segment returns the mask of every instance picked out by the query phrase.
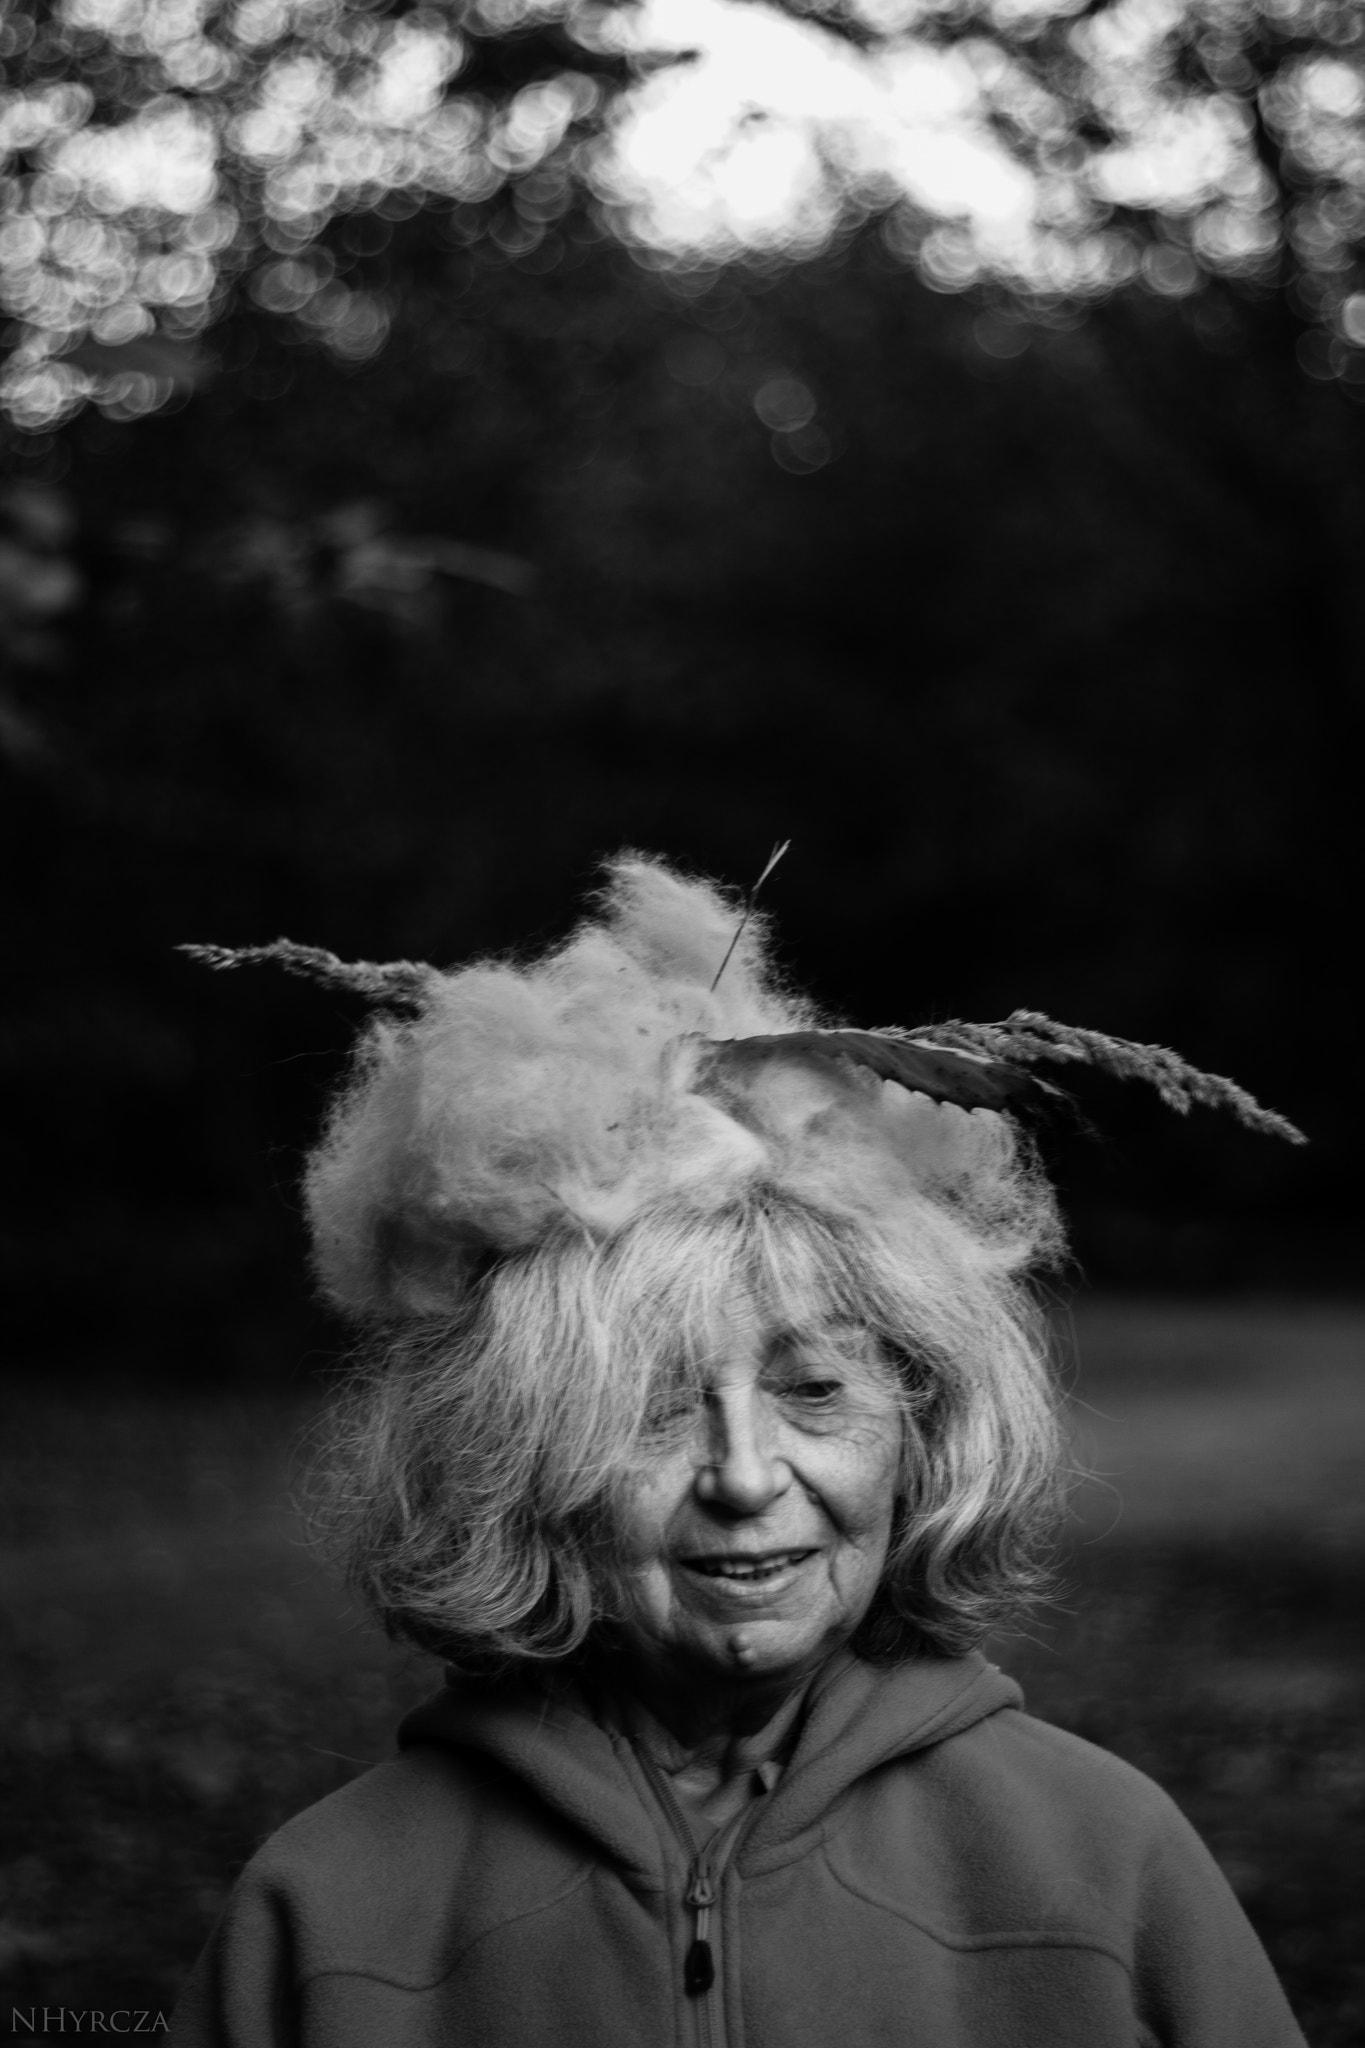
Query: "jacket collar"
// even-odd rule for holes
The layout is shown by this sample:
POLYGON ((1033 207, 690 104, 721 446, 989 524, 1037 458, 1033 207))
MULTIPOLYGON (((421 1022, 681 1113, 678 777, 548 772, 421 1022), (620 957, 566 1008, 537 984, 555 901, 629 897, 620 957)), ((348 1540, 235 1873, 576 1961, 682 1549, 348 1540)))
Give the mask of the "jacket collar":
MULTIPOLYGON (((783 1776, 746 1828, 741 1863, 776 1858, 825 1820, 846 1791, 890 1760, 932 1747, 1004 1708, 1023 1704, 1019 1688, 977 1653, 961 1658, 922 1657, 887 1671, 844 1652, 831 1659, 812 1684, 783 1776)), ((510 1773, 536 1799, 593 1840, 600 1851, 651 1887, 664 1882, 658 1835, 620 1751, 629 1739, 593 1709, 578 1685, 557 1680, 538 1687, 520 1680, 477 1681, 453 1675, 441 1692, 405 1719, 399 1730, 400 1747, 433 1744, 484 1755, 510 1773)))

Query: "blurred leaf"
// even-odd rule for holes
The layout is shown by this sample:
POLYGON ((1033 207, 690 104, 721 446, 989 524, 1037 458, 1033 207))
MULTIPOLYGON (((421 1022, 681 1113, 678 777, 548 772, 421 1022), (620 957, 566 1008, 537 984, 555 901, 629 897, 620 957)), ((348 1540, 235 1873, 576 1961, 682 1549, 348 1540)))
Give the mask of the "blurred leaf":
MULTIPOLYGON (((1213 280, 1248 298, 1277 293, 1308 375, 1365 376, 1365 20, 1354 0, 1198 0, 1167 10, 1137 0, 963 9, 955 0, 756 6, 748 0, 701 0, 679 14, 662 0, 606 8, 565 0, 466 10, 353 0, 249 0, 237 9, 76 0, 50 11, 12 0, 2 29, 10 86, 0 106, 5 222, 0 228, 0 300, 17 328, 0 400, 19 427, 39 431, 93 402, 116 418, 141 417, 196 380, 165 358, 120 355, 158 336, 187 345, 237 303, 239 291, 346 363, 363 364, 385 345, 395 309, 384 289, 347 281, 359 255, 355 222, 399 220, 429 206, 510 262, 557 261, 556 222, 585 216, 618 235, 647 262, 688 275, 748 257, 790 262, 822 253, 864 219, 880 219, 886 249, 946 295, 990 286, 1037 310, 1132 289, 1183 301, 1213 280)), ((819 469, 792 437, 773 456, 795 475, 819 469)))

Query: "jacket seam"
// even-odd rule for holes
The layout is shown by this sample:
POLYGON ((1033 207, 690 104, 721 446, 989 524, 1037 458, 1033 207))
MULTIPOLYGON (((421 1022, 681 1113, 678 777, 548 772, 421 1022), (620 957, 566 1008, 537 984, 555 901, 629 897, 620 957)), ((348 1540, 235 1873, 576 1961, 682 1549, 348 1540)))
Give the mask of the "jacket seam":
POLYGON ((1102 1955, 1117 1964, 1131 1980, 1134 1974, 1131 1960, 1112 1944, 1081 1930, 1058 1930, 1038 1929, 977 1935, 953 1934, 908 1911, 903 1907, 859 1886, 842 1874, 826 1855, 826 1867, 839 1885, 853 1896, 913 1926, 944 1947, 964 1952, 1009 1948, 1066 1948, 1081 1949, 1102 1955))
POLYGON ((792 1839, 750 1853, 743 1844, 735 1860, 735 1870, 747 1882, 791 1866, 819 1853, 844 1832, 852 1817, 853 1803, 852 1799, 840 1798, 837 1808, 802 1830, 792 1839))
POLYGON ((481 1943, 496 1934, 562 1904, 592 1880, 594 1866, 586 1866, 560 1891, 483 1929, 469 1940, 455 1955, 446 1969, 437 1976, 420 1982, 406 1982, 378 1971, 349 1968, 320 1968, 299 1979, 298 1989, 330 1979, 348 1978, 380 1984, 394 1990, 418 1994, 436 1989, 447 1982, 481 1943))

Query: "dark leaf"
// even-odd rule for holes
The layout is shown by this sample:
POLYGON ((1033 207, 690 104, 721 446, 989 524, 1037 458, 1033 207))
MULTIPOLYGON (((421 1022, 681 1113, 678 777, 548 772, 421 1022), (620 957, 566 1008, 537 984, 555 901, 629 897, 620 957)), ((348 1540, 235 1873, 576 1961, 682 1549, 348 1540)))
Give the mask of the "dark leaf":
POLYGON ((909 1090, 968 1109, 1041 1108, 1049 1098, 1058 1099, 1060 1092, 1018 1067, 977 1055, 919 1043, 891 1033, 856 1030, 796 1032, 715 1042, 715 1063, 731 1072, 755 1067, 774 1059, 797 1060, 820 1066, 852 1062, 909 1090))

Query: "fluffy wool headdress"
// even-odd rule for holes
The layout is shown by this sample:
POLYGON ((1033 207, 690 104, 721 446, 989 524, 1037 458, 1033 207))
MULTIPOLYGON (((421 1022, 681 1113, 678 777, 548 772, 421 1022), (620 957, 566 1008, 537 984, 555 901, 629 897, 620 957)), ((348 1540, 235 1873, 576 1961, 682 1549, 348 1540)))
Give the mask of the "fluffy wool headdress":
POLYGON ((614 859, 592 912, 562 946, 526 966, 486 961, 446 972, 415 962, 352 965, 285 940, 250 949, 184 948, 216 968, 271 958, 289 970, 361 991, 379 1006, 308 1170, 306 1192, 318 1276, 336 1305, 368 1321, 448 1313, 483 1259, 530 1249, 568 1232, 602 1242, 661 1201, 711 1212, 766 1186, 884 1230, 930 1203, 967 1212, 982 1236, 1008 1237, 1019 1186, 1013 1116, 1055 1091, 1028 1071, 1037 1061, 1088 1062, 1150 1082, 1179 1110, 1197 1101, 1233 1109, 1246 1123, 1299 1141, 1301 1135, 1229 1082, 1197 1072, 1169 1052, 1059 1025, 1036 1013, 1017 1012, 999 1025, 942 1024, 906 1032, 823 1029, 807 1003, 783 990, 766 955, 764 924, 713 887, 642 855, 614 859))

